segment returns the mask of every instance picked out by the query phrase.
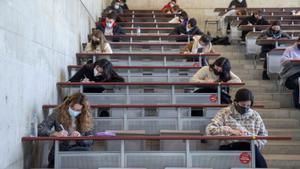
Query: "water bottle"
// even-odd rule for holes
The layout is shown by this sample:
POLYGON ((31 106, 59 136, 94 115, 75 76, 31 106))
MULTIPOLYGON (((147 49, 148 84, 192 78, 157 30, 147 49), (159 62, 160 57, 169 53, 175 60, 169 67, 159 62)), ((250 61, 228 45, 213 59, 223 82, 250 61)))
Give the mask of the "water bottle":
POLYGON ((38 128, 37 130, 38 120, 37 113, 35 111, 32 115, 31 124, 30 128, 31 126, 30 135, 32 137, 37 137, 38 135, 38 128))
POLYGON ((141 29, 139 25, 137 28, 137 35, 140 35, 141 33, 141 29))

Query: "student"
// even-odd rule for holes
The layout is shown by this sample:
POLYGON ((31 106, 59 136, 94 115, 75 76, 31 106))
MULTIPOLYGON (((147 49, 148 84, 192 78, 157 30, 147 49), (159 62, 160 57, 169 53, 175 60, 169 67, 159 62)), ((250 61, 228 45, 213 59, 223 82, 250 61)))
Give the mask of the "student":
MULTIPOLYGON (((183 54, 188 54, 205 53, 214 53, 214 51, 212 47, 212 44, 209 37, 206 35, 197 35, 193 37, 193 41, 191 42, 183 48, 182 48, 180 53, 183 54)), ((202 65, 208 65, 208 58, 206 57, 201 57, 202 61, 201 60, 202 65)), ((198 58, 197 56, 196 61, 198 58)))
POLYGON ((179 14, 180 12, 180 7, 177 5, 175 5, 169 9, 168 9, 163 13, 170 14, 179 14))
POLYGON ((110 3, 112 4, 105 9, 104 10, 105 13, 111 13, 109 12, 114 11, 118 14, 123 14, 123 7, 122 9, 120 0, 114 0, 110 3))
MULTIPOLYGON (((284 38, 291 39, 291 37, 286 33, 281 31, 280 24, 280 22, 278 21, 274 21, 268 29, 264 31, 263 32, 257 39, 277 39, 284 38)), ((264 69, 262 73, 262 79, 265 80, 270 80, 269 76, 267 74, 267 63, 266 59, 267 53, 271 51, 271 50, 275 48, 275 45, 271 44, 272 45, 262 45, 260 55, 259 53, 260 58, 264 58, 264 69)))
POLYGON ((172 0, 165 5, 164 6, 161 10, 161 12, 165 13, 171 9, 172 7, 176 5, 176 0, 172 0))
MULTIPOLYGON (((211 121, 207 126, 206 131, 207 135, 212 135, 235 136, 268 136, 268 133, 266 129, 263 121, 259 113, 252 109, 254 97, 251 91, 245 88, 237 90, 235 97, 234 103, 227 107, 220 110, 211 121)), ((245 142, 238 140, 227 140, 221 142, 220 150, 231 150, 248 151, 250 150, 250 146, 249 142, 245 142)), ((267 168, 267 164, 265 160, 260 151, 266 144, 268 142, 265 140, 255 140, 255 168, 267 168)))
POLYGON ((247 8, 247 4, 246 0, 232 0, 228 7, 229 8, 247 8))
POLYGON ((288 89, 293 90, 293 99, 295 108, 296 108, 300 109, 299 96, 299 84, 298 79, 300 76, 300 66, 291 66, 289 65, 289 61, 295 59, 300 59, 300 36, 297 41, 293 46, 286 48, 286 49, 283 54, 281 60, 282 69, 280 73, 281 81, 280 79, 281 84, 288 88, 288 89))
MULTIPOLYGON (((105 35, 120 35, 125 34, 125 33, 122 28, 118 24, 116 21, 116 17, 115 13, 112 12, 107 15, 105 20, 104 20, 100 23, 98 23, 97 28, 99 30, 105 35)), ((121 39, 117 38, 113 38, 113 42, 118 41, 121 39)))
POLYGON ((129 8, 126 2, 126 0, 120 0, 120 5, 123 10, 124 11, 129 10, 129 8))
MULTIPOLYGON (((264 17, 263 19, 262 12, 260 11, 256 11, 250 16, 245 18, 240 22, 239 26, 242 25, 269 25, 269 23, 264 17)), ((252 31, 243 30, 242 33, 241 37, 242 41, 245 41, 245 38, 248 33, 252 31)), ((260 31, 259 29, 258 31, 260 31)))
POLYGON ((180 8, 180 13, 174 17, 174 18, 169 21, 169 23, 177 23, 182 25, 187 26, 188 20, 189 20, 187 12, 181 9, 180 8))
MULTIPOLYGON (((231 71, 231 67, 230 62, 227 58, 223 57, 219 57, 221 58, 216 59, 214 63, 208 66, 204 66, 197 71, 190 80, 190 82, 191 82, 198 83, 196 82, 203 83, 224 82, 228 82, 241 83, 241 82, 240 78, 231 71)), ((227 104, 231 103, 231 100, 229 94, 229 88, 222 87, 221 99, 221 103, 223 104, 227 104)), ((195 93, 216 92, 218 88, 214 87, 203 87, 195 91, 195 93)))
POLYGON ((231 27, 230 22, 232 21, 226 17, 229 16, 242 16, 247 15, 247 11, 244 9, 231 9, 222 16, 220 17, 219 21, 222 28, 222 33, 224 34, 228 32, 229 34, 231 27))
POLYGON ((110 45, 103 34, 100 30, 93 30, 92 35, 90 37, 90 42, 88 42, 86 46, 84 51, 87 52, 105 53, 113 53, 110 45))
POLYGON ((82 67, 78 72, 69 79, 70 82, 124 82, 124 79, 120 76, 113 70, 113 66, 111 62, 110 62, 106 59, 100 59, 102 60, 97 60, 97 61, 91 64, 87 64, 82 67))
MULTIPOLYGON (((79 93, 75 93, 65 99, 63 103, 57 106, 53 111, 51 115, 50 115, 38 125, 38 136, 57 137, 66 137, 71 136, 69 137, 92 136, 93 134, 92 129, 93 125, 93 121, 88 105, 87 97, 83 94, 79 93)), ((61 151, 89 151, 93 141, 87 140, 82 141, 60 141, 59 147, 61 151)), ((49 152, 48 161, 48 168, 54 168, 54 144, 49 152)))
MULTIPOLYGON (((195 18, 191 18, 190 20, 189 18, 188 24, 186 26, 181 24, 175 27, 173 31, 169 34, 172 35, 203 35, 204 33, 198 28, 196 19, 195 18)), ((179 38, 175 41, 180 42, 184 42, 188 41, 188 38, 179 38)), ((192 40, 192 37, 191 38, 192 40)))

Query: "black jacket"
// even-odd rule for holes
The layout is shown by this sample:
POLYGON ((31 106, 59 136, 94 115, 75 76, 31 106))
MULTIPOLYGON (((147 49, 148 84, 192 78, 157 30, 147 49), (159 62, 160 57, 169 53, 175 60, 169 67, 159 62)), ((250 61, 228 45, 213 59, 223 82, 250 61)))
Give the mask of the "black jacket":
MULTIPOLYGON (((191 30, 187 31, 186 28, 186 26, 181 24, 177 26, 176 26, 172 32, 168 34, 171 35, 179 35, 183 34, 188 35, 203 35, 204 33, 196 26, 194 26, 191 30)), ((175 41, 179 42, 179 41, 181 42, 188 41, 188 38, 177 38, 177 40, 175 41)), ((190 37, 190 40, 192 40, 192 37, 190 37)))
POLYGON ((76 74, 68 80, 71 82, 78 82, 82 81, 84 78, 88 78, 90 81, 101 82, 124 82, 124 79, 118 75, 114 70, 110 79, 104 79, 104 77, 102 76, 94 76, 94 71, 92 67, 93 66, 89 64, 85 64, 76 74))
POLYGON ((231 3, 230 3, 228 8, 233 8, 234 5, 235 7, 236 8, 247 8, 247 4, 246 0, 243 0, 241 3, 236 0, 232 0, 231 3))
POLYGON ((239 25, 248 25, 246 24, 251 23, 253 25, 269 25, 269 22, 262 17, 261 19, 254 18, 256 17, 253 15, 248 17, 247 17, 242 20, 239 25))

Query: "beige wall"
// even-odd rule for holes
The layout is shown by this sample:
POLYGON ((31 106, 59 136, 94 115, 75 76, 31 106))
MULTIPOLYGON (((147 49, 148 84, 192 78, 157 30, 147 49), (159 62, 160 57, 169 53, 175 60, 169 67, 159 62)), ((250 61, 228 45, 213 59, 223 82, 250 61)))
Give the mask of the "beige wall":
MULTIPOLYGON (((203 23, 206 18, 215 18, 215 14, 216 15, 213 11, 214 8, 221 7, 227 7, 231 0, 177 0, 178 3, 180 7, 187 11, 190 17, 192 17, 196 18, 201 28, 202 27, 203 29, 203 23)), ((248 6, 251 7, 300 7, 300 0, 247 0, 248 6)), ((169 1, 170 0, 127 0, 127 4, 128 4, 130 9, 160 9, 163 5, 169 1)), ((111 0, 106 0, 106 4, 110 4, 111 0)))

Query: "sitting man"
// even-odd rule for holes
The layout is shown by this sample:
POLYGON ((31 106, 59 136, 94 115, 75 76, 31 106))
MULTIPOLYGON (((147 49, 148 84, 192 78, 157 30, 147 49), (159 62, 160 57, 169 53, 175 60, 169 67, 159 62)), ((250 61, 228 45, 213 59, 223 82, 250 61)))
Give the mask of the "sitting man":
POLYGON ((300 76, 300 65, 298 66, 293 66, 289 64, 290 62, 290 60, 295 60, 295 59, 299 60, 300 58, 300 36, 297 41, 293 46, 286 48, 286 49, 282 56, 281 61, 282 69, 280 74, 281 80, 281 84, 288 88, 289 89, 293 90, 293 99, 295 108, 300 108, 299 97, 299 82, 298 80, 300 76))
MULTIPOLYGON (((281 31, 280 22, 278 21, 276 21, 272 23, 270 27, 261 34, 257 39, 279 39, 284 38, 291 39, 291 38, 288 34, 281 31)), ((262 45, 261 49, 261 53, 259 54, 260 58, 264 58, 264 69, 262 73, 262 79, 265 80, 270 80, 270 79, 267 73, 267 64, 266 57, 268 52, 269 52, 276 47, 274 44, 268 44, 266 45, 262 45)))
MULTIPOLYGON (((116 17, 115 13, 109 13, 106 17, 106 19, 100 23, 98 23, 97 28, 98 29, 106 36, 109 35, 120 35, 125 34, 121 26, 120 27, 116 21, 116 17)), ((113 38, 112 42, 113 41, 116 42, 120 41, 119 38, 113 38)))
MULTIPOLYGON (((239 25, 239 26, 242 25, 269 25, 269 23, 264 17, 263 19, 262 12, 260 11, 255 11, 252 15, 243 19, 239 25)), ((245 41, 245 38, 248 33, 252 31, 244 30, 242 30, 242 34, 241 37, 242 41, 245 41)))
MULTIPOLYGON (((175 27, 173 31, 169 34, 172 35, 192 35, 190 38, 191 41, 192 39, 193 34, 194 35, 203 35, 204 33, 198 28, 196 19, 194 18, 190 18, 186 26, 181 24, 175 27)), ((179 38, 175 41, 180 42, 184 42, 188 41, 188 38, 186 37, 184 38, 179 38)))

